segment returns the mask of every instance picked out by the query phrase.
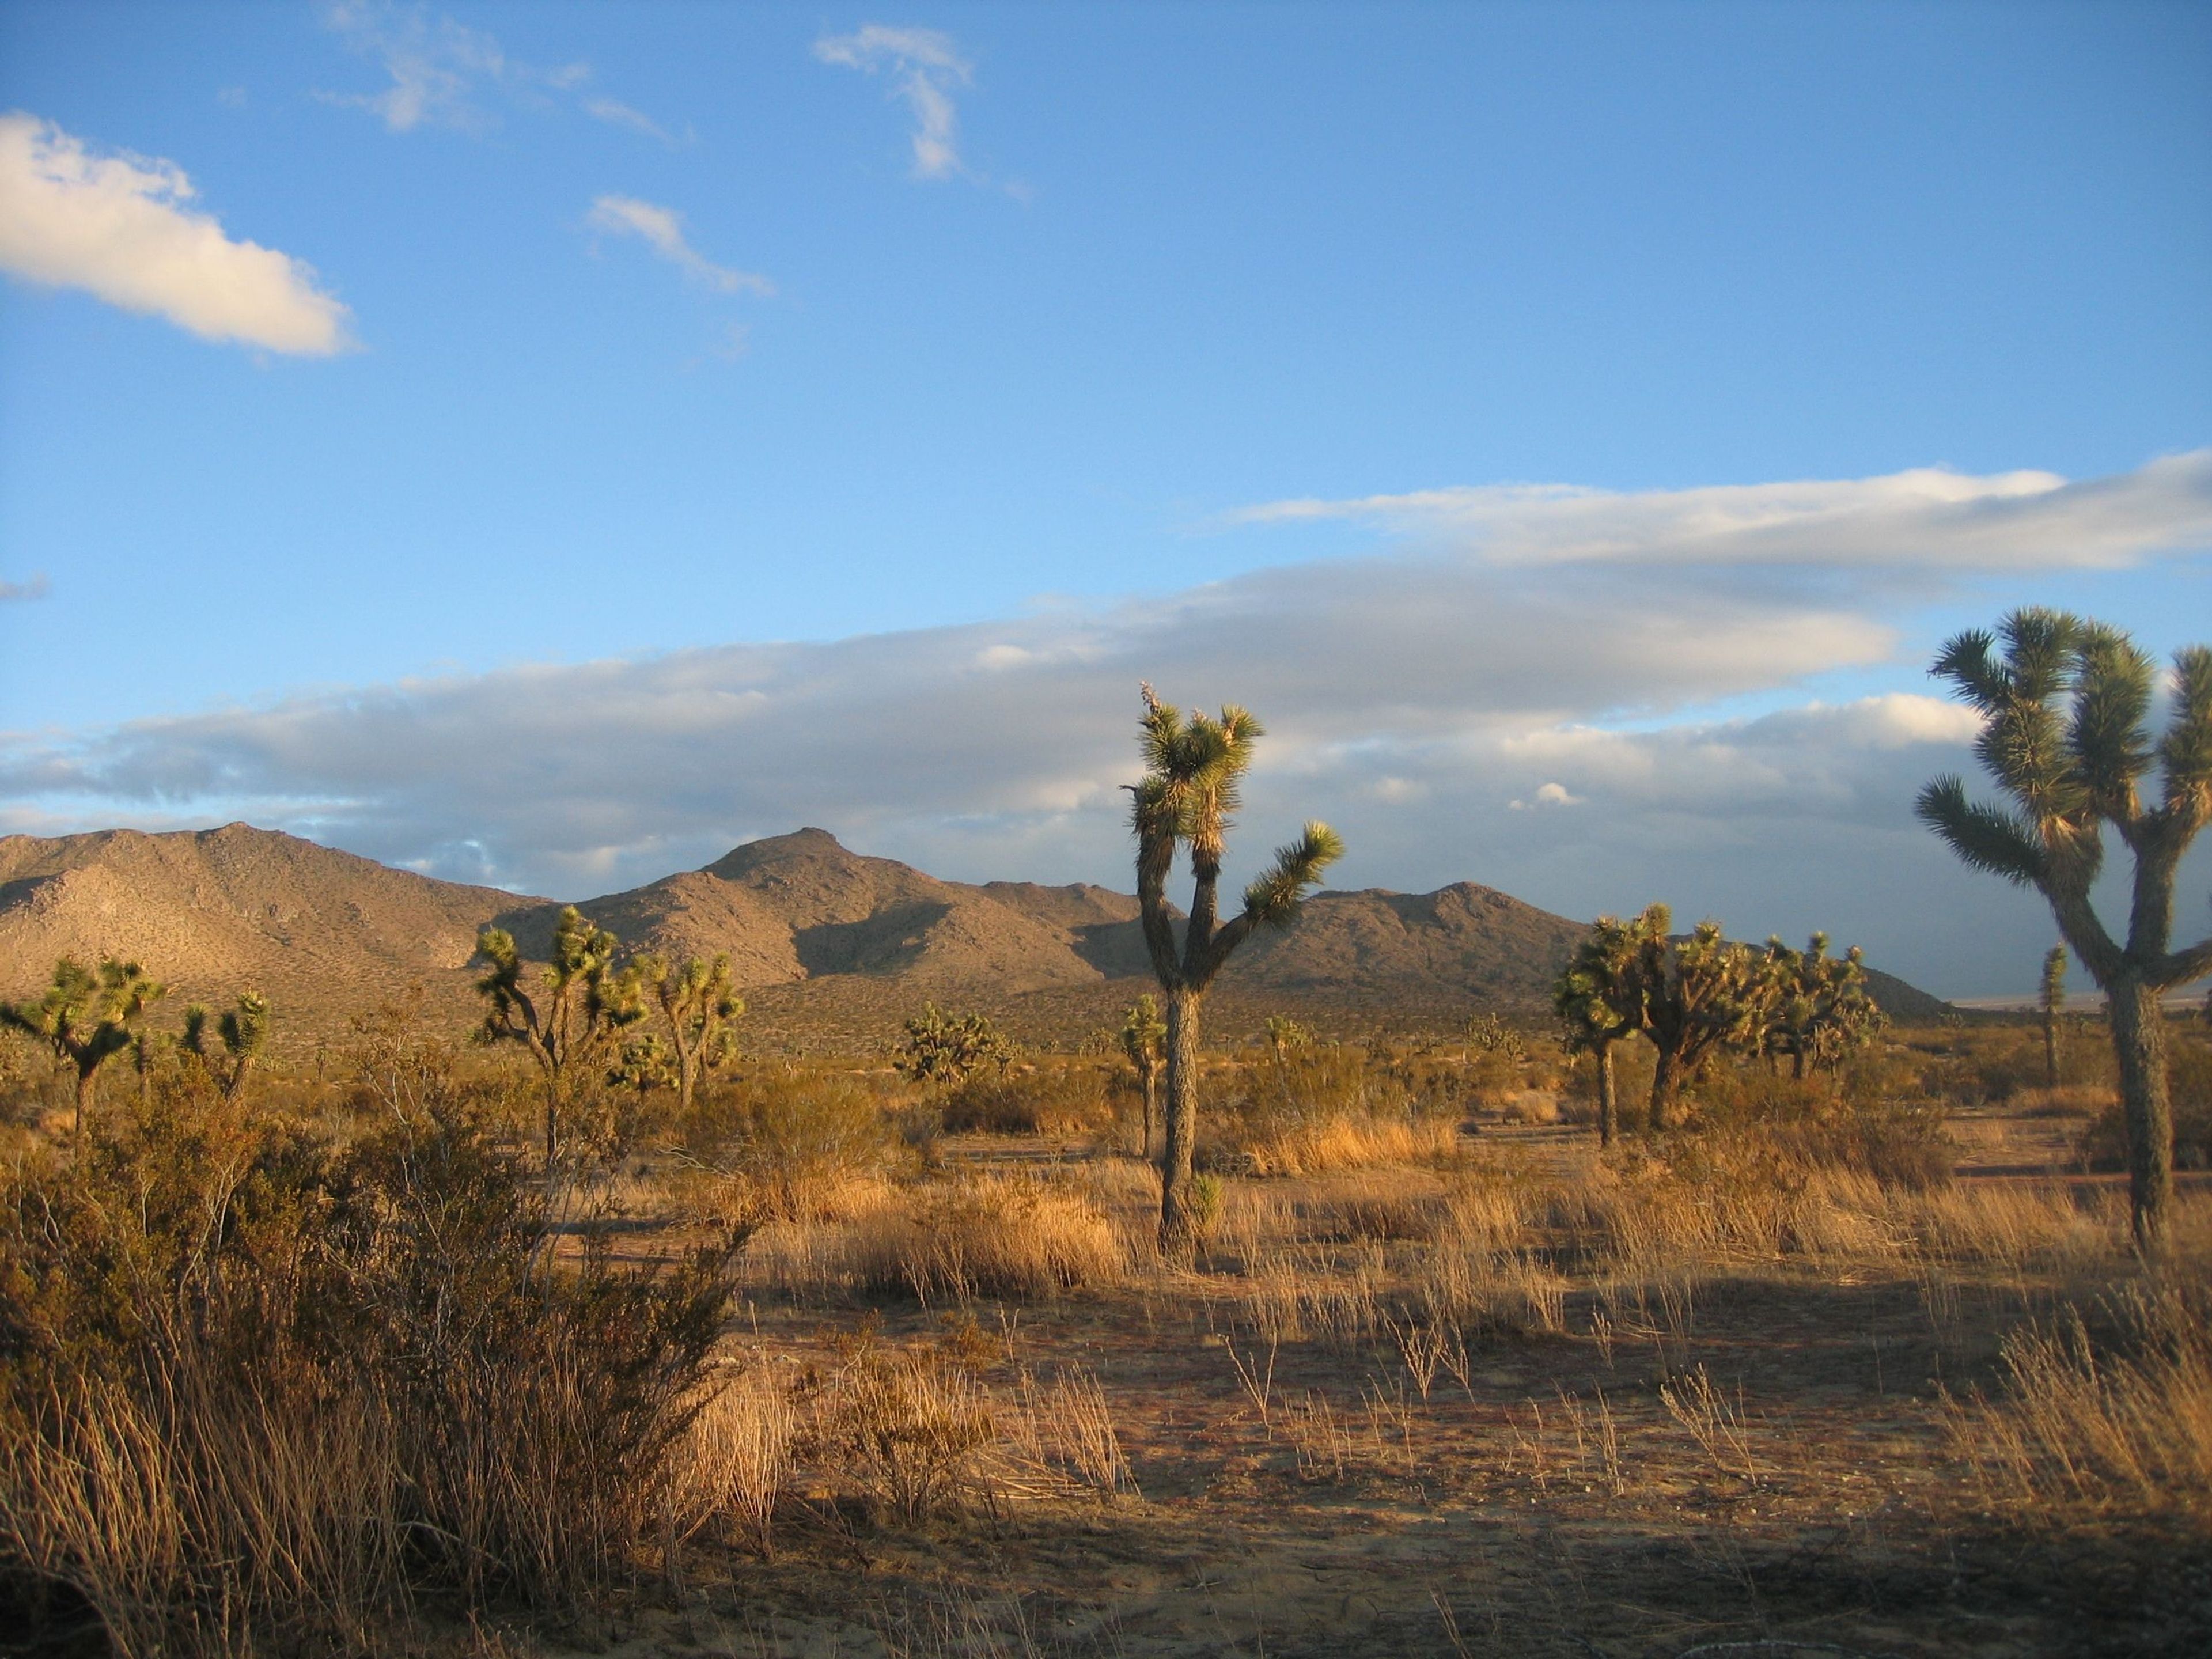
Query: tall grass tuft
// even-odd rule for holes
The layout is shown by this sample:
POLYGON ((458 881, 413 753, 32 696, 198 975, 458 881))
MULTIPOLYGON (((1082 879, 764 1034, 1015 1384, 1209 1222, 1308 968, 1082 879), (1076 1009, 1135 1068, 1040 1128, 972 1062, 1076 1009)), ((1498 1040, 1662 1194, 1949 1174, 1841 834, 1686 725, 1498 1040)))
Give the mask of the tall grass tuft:
POLYGON ((727 1300, 726 1243, 659 1273, 623 1271, 589 1238, 563 1256, 539 1182, 479 1127, 463 1093, 434 1075, 385 1128, 341 1151, 185 1085, 119 1114, 70 1167, 33 1158, 0 1181, 0 1549, 17 1571, 82 1595, 121 1654, 221 1652, 315 1642, 356 1643, 430 1586, 568 1613, 652 1557, 663 1534, 677 1460, 727 1300))

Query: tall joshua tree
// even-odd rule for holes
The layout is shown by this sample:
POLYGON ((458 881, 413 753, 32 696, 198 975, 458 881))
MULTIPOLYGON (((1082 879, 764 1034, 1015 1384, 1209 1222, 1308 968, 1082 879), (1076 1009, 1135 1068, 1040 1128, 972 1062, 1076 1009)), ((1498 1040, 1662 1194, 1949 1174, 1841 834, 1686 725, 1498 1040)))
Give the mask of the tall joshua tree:
MULTIPOLYGON (((1644 931, 1651 921, 1651 911, 1627 924, 1610 915, 1599 917, 1553 986, 1553 1005, 1564 1026, 1568 1049, 1593 1054, 1597 1072, 1601 1145, 1610 1147, 1617 1135, 1619 1121, 1613 1048, 1617 1042, 1635 1036, 1647 1024, 1643 983, 1638 970, 1644 931)), ((1664 939, 1663 919, 1658 937, 1664 939)))
POLYGON ((1133 787, 1137 882, 1144 937, 1166 1001, 1165 1144, 1163 1153, 1161 1249, 1170 1256, 1188 1256, 1196 1243, 1189 1197, 1197 1109, 1200 1010, 1203 997, 1237 947, 1261 926, 1286 927, 1295 917, 1306 892, 1342 852, 1340 838, 1323 823, 1309 821, 1298 839, 1278 849, 1268 868, 1245 889, 1241 912, 1225 921, 1219 919, 1218 886, 1229 830, 1261 726, 1244 708, 1224 705, 1218 720, 1162 703, 1146 684, 1139 740, 1146 775, 1133 787), (1179 949, 1165 889, 1178 848, 1188 850, 1194 892, 1179 949))
POLYGON ((147 976, 138 963, 107 957, 93 971, 70 956, 58 960, 49 986, 36 1003, 0 1005, 0 1022, 41 1040, 76 1072, 73 1139, 81 1143, 88 1108, 96 1103, 96 1074, 107 1060, 132 1045, 135 1027, 149 1004, 163 994, 164 988, 147 976))
POLYGON ((535 994, 526 986, 525 964, 510 933, 489 926, 479 933, 477 953, 490 968, 476 986, 489 1005, 480 1034, 486 1042, 513 1041, 523 1046, 538 1066, 545 1092, 544 1148, 549 1173, 555 1166, 558 1151, 558 1124, 567 1079, 574 1064, 597 1049, 612 1031, 635 1016, 635 991, 613 968, 619 940, 568 906, 560 912, 551 942, 550 960, 540 977, 541 988, 535 994))
POLYGON ((2060 1023, 2066 1000, 2065 981, 2067 954, 2063 945, 2054 945, 2045 957, 2039 999, 2044 1041, 2047 1088, 2055 1091, 2060 1084, 2060 1023))
POLYGON ((694 956, 679 970, 658 956, 641 957, 635 966, 645 990, 660 1011, 670 1031, 680 1112, 689 1114, 699 1075, 714 1064, 729 1036, 729 1022, 744 1014, 744 1004, 736 994, 728 956, 720 953, 710 962, 694 956))
POLYGON ((1158 1110, 1158 1082, 1163 1057, 1161 1046, 1168 1028, 1160 1019, 1158 1001, 1149 993, 1139 996, 1127 1010, 1118 1036, 1124 1052, 1136 1073, 1141 1091, 1143 1116, 1140 1157, 1150 1158, 1158 1110))
POLYGON ((1956 775, 1934 780, 1919 794, 1917 813, 1970 866, 2039 890, 2051 904, 2063 940, 2106 995, 2127 1133, 2132 1220, 2137 1243, 2148 1249, 2160 1243, 2172 1201, 2172 1131, 2161 999, 2163 992, 2212 971, 2212 937, 2180 951, 2171 948, 2175 877, 2183 854, 2212 813, 2212 649, 2195 645, 2175 654, 2168 727, 2154 743, 2147 726, 2156 674, 2154 660, 2118 629, 2060 611, 2025 608, 2005 616, 1996 634, 1970 629, 1947 643, 1930 670, 1985 718, 1975 753, 2010 804, 1975 803, 1956 775), (2092 889, 2103 865, 2105 823, 2116 829, 2134 862, 2126 940, 2116 940, 2092 905, 2092 889), (2145 802, 2140 782, 2155 766, 2160 774, 2158 805, 2145 802))
POLYGON ((1658 1050, 1648 1114, 1654 1132, 1668 1127, 1682 1086, 1696 1076, 1715 1053, 1747 1043, 1761 1029, 1772 994, 1761 958, 1747 946, 1723 939, 1718 922, 1704 921, 1679 945, 1668 940, 1672 914, 1665 904, 1654 903, 1639 918, 1636 971, 1644 999, 1644 1033, 1658 1050))

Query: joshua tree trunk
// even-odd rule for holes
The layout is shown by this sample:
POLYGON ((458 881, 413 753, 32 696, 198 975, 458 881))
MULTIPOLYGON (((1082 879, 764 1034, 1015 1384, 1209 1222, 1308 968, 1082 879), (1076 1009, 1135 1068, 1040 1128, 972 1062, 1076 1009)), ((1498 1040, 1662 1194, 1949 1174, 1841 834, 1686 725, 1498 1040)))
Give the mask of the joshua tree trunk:
POLYGON ((1599 1120, 1601 1147, 1610 1147, 1615 1139, 1618 1125, 1616 1081, 1612 1042, 1601 1042, 1596 1048, 1596 1063, 1599 1104, 1599 1120))
POLYGON ((1649 1106, 1649 1127, 1655 1133, 1668 1128, 1674 1105, 1680 1093, 1680 1071, 1675 1054, 1670 1049, 1662 1048, 1657 1056, 1649 1106))
POLYGON ((73 1141, 82 1146, 88 1111, 95 1103, 96 1070, 81 1066, 76 1070, 75 1090, 75 1115, 73 1129, 73 1141))
POLYGON ((1195 1247, 1197 1220, 1189 1207, 1198 1097, 1197 1056, 1200 1027, 1200 994, 1181 988, 1166 991, 1166 1068, 1165 1138, 1162 1158, 1163 1199, 1161 1234, 1163 1250, 1175 1260, 1187 1259, 1195 1247))
POLYGON ((2106 988, 2129 1146, 2130 1188, 2135 1234, 2139 1246, 2153 1246, 2164 1232, 2172 1188, 2173 1144, 2165 1030, 2160 990, 2130 975, 2117 975, 2106 988))
POLYGON ((2046 1008, 2042 1018, 2047 1089, 2055 1091, 2058 1088, 2060 1076, 2058 1016, 2056 1011, 2046 1008))

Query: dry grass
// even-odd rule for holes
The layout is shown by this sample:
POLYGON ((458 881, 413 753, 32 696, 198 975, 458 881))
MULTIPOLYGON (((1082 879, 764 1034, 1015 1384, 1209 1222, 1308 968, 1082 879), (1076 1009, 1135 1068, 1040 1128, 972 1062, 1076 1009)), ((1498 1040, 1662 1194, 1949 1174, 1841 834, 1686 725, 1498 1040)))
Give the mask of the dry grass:
POLYGON ((1954 1444, 1977 1470, 1992 1499, 2025 1520, 2058 1526, 2084 1512, 2177 1513, 2212 1528, 2212 1296, 2200 1271, 2126 1289, 2104 1310, 2106 1328, 2095 1334, 2081 1309, 2069 1307, 2053 1321, 2032 1324, 2007 1336, 2002 1351, 2005 1384, 1997 1398, 1951 1405, 1948 1420, 1954 1444))
POLYGON ((794 1300, 819 1303, 883 1297, 910 1297, 925 1304, 963 1304, 980 1297, 1024 1299, 1112 1286, 1127 1277, 1130 1259, 1122 1235, 1094 1201, 1072 1186, 1016 1176, 965 1176, 900 1188, 882 1185, 848 1188, 839 1219, 781 1222, 761 1230, 748 1247, 743 1267, 764 1290, 794 1300))

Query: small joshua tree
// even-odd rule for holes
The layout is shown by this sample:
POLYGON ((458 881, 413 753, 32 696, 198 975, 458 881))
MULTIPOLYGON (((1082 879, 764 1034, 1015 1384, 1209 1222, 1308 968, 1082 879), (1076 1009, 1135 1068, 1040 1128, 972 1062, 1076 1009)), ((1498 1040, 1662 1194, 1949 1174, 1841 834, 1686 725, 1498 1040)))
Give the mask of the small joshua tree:
POLYGON ((2127 1136, 2133 1230, 2139 1245, 2148 1250, 2161 1243, 2172 1200, 2173 1145, 2162 994, 2212 971, 2212 937, 2180 950, 2171 948, 2175 878, 2182 856, 2212 814, 2212 647, 2190 647, 2175 654, 2168 727, 2154 743, 2147 726, 2157 674, 2153 659, 2118 629, 2058 611, 2024 608, 2003 617, 1996 635, 1972 629, 1948 641, 1930 670, 1985 718, 1975 752, 2010 805, 1972 802, 1958 775, 1938 778, 1920 792, 1917 813, 1968 866, 2039 890, 2051 904, 2063 940, 2106 995, 2127 1136), (2105 824, 2117 830, 2134 863, 2125 943, 2114 939, 2093 906, 2092 890, 2103 863, 2105 824), (2141 781, 2155 767, 2160 774, 2158 805, 2145 801, 2141 781))
POLYGON ((2047 1088, 2055 1091, 2060 1085, 2061 1021, 2066 1000, 2065 980, 2068 957, 2063 945, 2054 945, 2045 957, 2039 998, 2044 1042, 2047 1088))
POLYGON ((1143 1122, 1139 1156, 1150 1158, 1157 1115, 1158 1083, 1166 1027, 1160 1019, 1156 999, 1149 994, 1140 995, 1126 1012, 1118 1036, 1120 1045, 1136 1073, 1142 1096, 1143 1122))
POLYGON ((986 1016, 974 1012, 956 1016, 944 1014, 931 1002, 926 1004, 924 1012, 904 1022, 902 1036, 892 1062, 900 1073, 916 1082, 957 1085, 986 1063, 996 1063, 1002 1073, 1015 1057, 1014 1047, 986 1016))
POLYGON ((1162 1156, 1161 1249, 1172 1258, 1188 1257, 1196 1244, 1196 1218, 1191 1203, 1198 1089, 1198 1048, 1200 1001, 1235 950, 1261 926, 1285 927, 1295 919, 1305 893, 1343 851, 1340 839, 1323 823, 1308 822, 1299 839, 1278 849, 1268 868, 1245 889, 1242 911, 1225 922, 1219 920, 1218 888, 1229 830, 1261 726, 1247 710, 1226 705, 1217 720, 1161 703, 1147 684, 1139 737, 1146 775, 1133 789, 1138 894, 1146 948, 1166 1000, 1165 1143, 1162 1156), (1194 897, 1179 948, 1165 889, 1178 848, 1187 849, 1194 879, 1194 897))
POLYGON ((1868 991, 1863 951, 1853 945, 1840 959, 1827 956, 1828 936, 1816 931, 1802 953, 1771 937, 1765 961, 1769 1003, 1762 1043, 1768 1055, 1790 1054, 1794 1079, 1804 1079, 1809 1068, 1834 1066, 1844 1053, 1874 1041, 1887 1022, 1868 991))
POLYGON ((1618 1109, 1613 1048, 1616 1043, 1636 1036, 1647 1024, 1642 982, 1638 971, 1640 948, 1651 913, 1626 924, 1610 915, 1600 917, 1553 985, 1553 1005, 1563 1024, 1567 1049, 1593 1054, 1597 1076, 1601 1146, 1611 1146, 1618 1133, 1618 1109))
POLYGON ((81 1144, 88 1109, 96 1103, 96 1074, 107 1060, 132 1045, 135 1028, 149 1005, 164 994, 165 988, 149 977, 138 963, 106 957, 96 971, 86 969, 71 956, 58 960, 48 988, 37 1003, 0 1006, 0 1022, 41 1040, 76 1073, 73 1139, 81 1144))
POLYGON ((226 1103, 236 1099, 265 1044, 269 1017, 269 1003, 258 992, 240 993, 233 1009, 226 1010, 215 1023, 221 1049, 218 1054, 208 1042, 209 1012, 200 1005, 187 1007, 179 1047, 194 1056, 216 1083, 226 1103))
POLYGON ((486 1042, 514 1041, 525 1048, 539 1068, 545 1092, 544 1150, 549 1173, 556 1166, 559 1146, 559 1121, 568 1073, 638 1012, 635 986, 613 968, 619 940, 568 906, 560 911, 551 943, 550 961, 540 976, 541 989, 534 994, 525 985, 525 964, 510 933, 489 926, 479 933, 477 954, 490 969, 475 987, 487 1000, 488 1011, 478 1035, 486 1042))
POLYGON ((694 957, 678 970, 657 956, 643 957, 634 965, 641 983, 661 1013, 670 1032, 679 1113, 689 1115, 697 1080, 728 1052, 732 1040, 728 1024, 744 1013, 744 1003, 736 995, 727 955, 718 955, 710 962, 694 957))
POLYGON ((1726 941, 1717 921, 1702 921, 1688 938, 1675 945, 1668 938, 1672 914, 1665 904, 1653 904, 1639 917, 1636 971, 1642 991, 1645 1034, 1658 1052, 1648 1112, 1650 1127, 1655 1132, 1668 1127, 1680 1091, 1717 1052, 1747 1045, 1761 1029, 1773 995, 1759 956, 1743 945, 1726 941))

